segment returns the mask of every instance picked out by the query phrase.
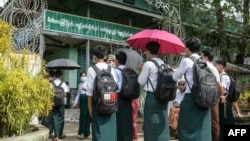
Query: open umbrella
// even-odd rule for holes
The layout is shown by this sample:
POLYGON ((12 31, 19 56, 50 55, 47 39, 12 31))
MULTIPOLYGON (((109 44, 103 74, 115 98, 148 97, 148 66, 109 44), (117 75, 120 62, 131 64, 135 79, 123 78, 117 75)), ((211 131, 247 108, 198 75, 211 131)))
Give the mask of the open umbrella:
POLYGON ((140 49, 144 52, 146 48, 146 44, 150 41, 155 41, 159 43, 160 44, 160 48, 159 53, 162 54, 178 54, 184 52, 185 48, 185 46, 181 40, 176 35, 163 30, 153 29, 146 29, 136 33, 126 40, 126 41, 130 46, 135 48, 140 49))
POLYGON ((118 52, 120 51, 123 52, 127 55, 127 59, 125 65, 127 67, 134 68, 132 69, 137 69, 138 65, 143 63, 143 59, 141 55, 136 52, 135 50, 128 48, 120 48, 115 51, 118 52))
POLYGON ((57 59, 53 60, 49 62, 46 64, 46 68, 51 69, 57 69, 66 70, 79 69, 81 68, 80 65, 79 65, 73 61, 69 59, 57 59))

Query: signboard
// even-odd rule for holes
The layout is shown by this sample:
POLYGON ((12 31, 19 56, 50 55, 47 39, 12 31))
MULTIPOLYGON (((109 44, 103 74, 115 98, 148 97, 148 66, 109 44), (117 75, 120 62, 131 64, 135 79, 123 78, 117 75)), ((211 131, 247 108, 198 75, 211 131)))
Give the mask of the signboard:
POLYGON ((141 31, 141 29, 113 23, 94 19, 90 18, 77 16, 58 12, 47 10, 45 12, 44 28, 45 30, 54 31, 65 33, 71 33, 69 34, 79 35, 90 36, 104 39, 120 41, 124 41, 132 35, 137 32, 141 31))

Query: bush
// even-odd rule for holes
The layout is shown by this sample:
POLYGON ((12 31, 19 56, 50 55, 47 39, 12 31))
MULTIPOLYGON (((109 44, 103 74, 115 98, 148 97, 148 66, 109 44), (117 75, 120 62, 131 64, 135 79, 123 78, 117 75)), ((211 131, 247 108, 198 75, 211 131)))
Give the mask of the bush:
POLYGON ((52 108, 53 100, 53 90, 50 83, 47 79, 47 73, 44 66, 44 61, 42 61, 38 55, 34 54, 29 54, 25 51, 21 54, 17 54, 12 51, 11 40, 11 35, 12 27, 0 20, 0 85, 0 137, 7 137, 15 135, 19 135, 23 133, 25 128, 27 128, 31 119, 33 115, 42 116, 46 116, 52 108))

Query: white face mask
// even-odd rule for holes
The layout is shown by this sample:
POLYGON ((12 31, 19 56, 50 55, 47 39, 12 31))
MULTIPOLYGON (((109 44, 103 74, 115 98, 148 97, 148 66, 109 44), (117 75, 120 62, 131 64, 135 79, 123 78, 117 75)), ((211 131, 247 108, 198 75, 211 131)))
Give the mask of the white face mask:
POLYGON ((86 81, 86 77, 81 77, 81 81, 84 81, 82 82, 86 81))
POLYGON ((49 77, 50 82, 51 81, 54 80, 54 77, 49 77))

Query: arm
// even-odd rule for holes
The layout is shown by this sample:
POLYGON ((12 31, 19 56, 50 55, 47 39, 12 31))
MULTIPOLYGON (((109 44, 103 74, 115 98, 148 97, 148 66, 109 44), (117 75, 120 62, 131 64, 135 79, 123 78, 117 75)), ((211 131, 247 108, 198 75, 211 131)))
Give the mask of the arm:
POLYGON ((92 117, 92 96, 88 96, 88 108, 90 116, 92 117))
POLYGON ((148 63, 150 62, 145 62, 143 66, 142 65, 142 69, 138 77, 138 83, 141 85, 145 85, 147 82, 150 71, 150 67, 148 63))
POLYGON ((81 85, 80 83, 77 94, 75 98, 74 105, 73 103, 73 108, 75 108, 79 101, 80 93, 81 85))
POLYGON ((243 116, 240 112, 238 104, 238 102, 236 101, 231 103, 234 110, 235 111, 238 118, 242 118, 243 116))
POLYGON ((177 81, 180 80, 187 71, 188 69, 188 64, 187 59, 188 59, 190 58, 185 58, 183 59, 182 59, 179 65, 179 66, 175 71, 173 75, 173 80, 177 81))

